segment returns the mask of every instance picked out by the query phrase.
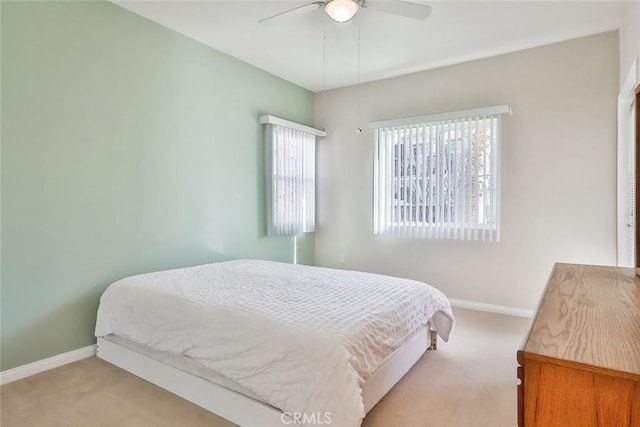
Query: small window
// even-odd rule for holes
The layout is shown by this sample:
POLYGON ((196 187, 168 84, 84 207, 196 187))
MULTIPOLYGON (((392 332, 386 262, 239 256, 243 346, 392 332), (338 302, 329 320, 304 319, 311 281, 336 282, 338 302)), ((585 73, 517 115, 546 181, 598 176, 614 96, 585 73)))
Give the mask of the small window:
POLYGON ((263 116, 259 120, 267 125, 266 133, 267 223, 268 235, 294 235, 300 233, 315 231, 315 136, 324 136, 324 132, 295 123, 269 116, 263 116))
POLYGON ((511 111, 508 106, 494 107, 372 123, 375 134, 376 151, 374 168, 375 176, 375 190, 374 225, 376 234, 429 238, 498 241, 499 237, 500 175, 500 136, 501 114, 511 111))

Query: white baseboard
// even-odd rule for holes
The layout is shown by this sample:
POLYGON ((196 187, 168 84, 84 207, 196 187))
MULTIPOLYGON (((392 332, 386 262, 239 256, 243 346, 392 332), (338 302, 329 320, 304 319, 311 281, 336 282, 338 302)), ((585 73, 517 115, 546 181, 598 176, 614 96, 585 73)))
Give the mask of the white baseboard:
POLYGON ((0 372, 0 385, 6 384, 18 380, 58 367, 84 359, 96 355, 96 345, 91 345, 86 347, 75 350, 54 356, 25 365, 4 371, 0 372))
POLYGON ((533 317, 534 311, 520 308, 490 304, 456 299, 449 299, 451 305, 455 307, 479 311, 488 312, 499 314, 510 315, 520 317, 530 318, 533 317))

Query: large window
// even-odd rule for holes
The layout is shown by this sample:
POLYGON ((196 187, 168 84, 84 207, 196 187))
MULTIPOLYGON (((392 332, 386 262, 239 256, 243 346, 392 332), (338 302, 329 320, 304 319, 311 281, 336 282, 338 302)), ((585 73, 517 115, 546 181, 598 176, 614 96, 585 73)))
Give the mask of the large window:
POLYGON ((640 59, 636 58, 633 62, 618 98, 618 179, 617 216, 618 266, 627 267, 636 267, 636 241, 637 231, 636 208, 637 204, 636 195, 636 135, 637 125, 636 120, 638 108, 636 104, 636 89, 640 83, 640 59))
POLYGON ((315 231, 315 139, 317 134, 323 136, 324 132, 288 121, 270 116, 263 116, 260 121, 267 124, 266 143, 267 205, 268 235, 294 235, 300 233, 315 231))
POLYGON ((390 234, 429 238, 499 241, 499 208, 500 194, 499 159, 501 114, 510 111, 508 105, 487 108, 373 123, 376 147, 375 164, 375 192, 374 225, 376 234, 390 234))

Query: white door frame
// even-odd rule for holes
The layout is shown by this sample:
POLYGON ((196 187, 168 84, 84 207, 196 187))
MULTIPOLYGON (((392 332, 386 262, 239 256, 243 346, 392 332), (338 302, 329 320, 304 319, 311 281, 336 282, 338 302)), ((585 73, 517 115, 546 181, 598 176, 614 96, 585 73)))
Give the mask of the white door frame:
POLYGON ((633 62, 618 98, 618 140, 617 175, 617 265, 623 267, 635 267, 629 263, 628 250, 630 243, 628 225, 633 219, 629 217, 631 212, 630 177, 635 175, 628 173, 635 170, 635 158, 630 158, 633 150, 629 149, 634 146, 636 141, 629 141, 633 136, 631 132, 631 117, 630 112, 635 100, 635 89, 640 83, 640 58, 636 58, 633 62))

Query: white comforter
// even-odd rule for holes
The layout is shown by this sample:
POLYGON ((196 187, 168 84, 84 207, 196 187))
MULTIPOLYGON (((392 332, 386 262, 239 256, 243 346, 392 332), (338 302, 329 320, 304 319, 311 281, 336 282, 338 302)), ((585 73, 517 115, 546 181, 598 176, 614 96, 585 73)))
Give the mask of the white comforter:
POLYGON ((187 356, 237 382, 265 402, 284 411, 323 414, 330 413, 333 425, 344 427, 359 426, 365 414, 361 393, 361 385, 393 351, 401 346, 430 320, 441 337, 447 341, 454 322, 449 303, 444 294, 431 286, 415 281, 373 274, 262 261, 238 260, 129 277, 111 284, 101 297, 96 328, 96 336, 116 335, 160 351, 187 356))

